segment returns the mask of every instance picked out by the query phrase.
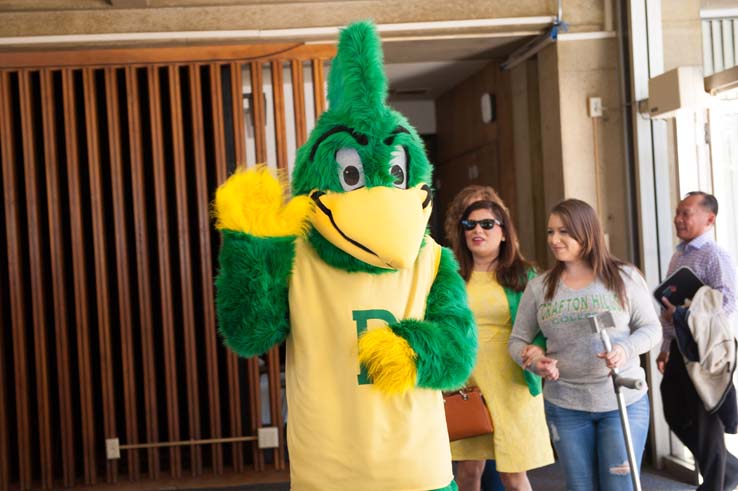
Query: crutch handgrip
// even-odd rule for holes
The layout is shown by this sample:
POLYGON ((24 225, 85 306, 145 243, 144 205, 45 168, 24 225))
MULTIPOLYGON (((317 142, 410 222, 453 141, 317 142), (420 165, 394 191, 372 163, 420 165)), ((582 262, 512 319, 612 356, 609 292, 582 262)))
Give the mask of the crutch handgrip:
POLYGON ((613 373, 614 383, 618 386, 636 390, 640 390, 645 387, 645 383, 642 379, 628 378, 624 377, 620 377, 613 373))

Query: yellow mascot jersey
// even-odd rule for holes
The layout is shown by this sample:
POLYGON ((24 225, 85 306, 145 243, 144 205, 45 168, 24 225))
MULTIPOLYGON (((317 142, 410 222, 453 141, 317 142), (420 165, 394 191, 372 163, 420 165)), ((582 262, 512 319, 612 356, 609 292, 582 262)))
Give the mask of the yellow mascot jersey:
POLYGON ((358 360, 358 336, 363 330, 386 326, 390 322, 407 318, 424 319, 427 297, 438 269, 441 249, 429 236, 413 267, 383 274, 349 273, 326 265, 303 239, 297 239, 295 260, 289 287, 291 331, 287 341, 286 369, 288 414, 288 442, 292 490, 349 491, 377 490, 410 491, 432 490, 447 486, 452 480, 451 459, 441 392, 435 390, 415 389, 402 396, 387 396, 371 385, 358 360))

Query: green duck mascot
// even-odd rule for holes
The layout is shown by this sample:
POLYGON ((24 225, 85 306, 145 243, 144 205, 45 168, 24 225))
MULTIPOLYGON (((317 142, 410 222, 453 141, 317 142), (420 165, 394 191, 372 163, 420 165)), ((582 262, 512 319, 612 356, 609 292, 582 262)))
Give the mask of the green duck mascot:
POLYGON ((263 166, 237 171, 215 192, 216 227, 223 232, 217 280, 217 319, 226 344, 244 358, 256 355, 286 341, 286 381, 291 485, 293 490, 380 491, 455 489, 441 390, 462 387, 473 369, 477 347, 475 322, 466 302, 465 287, 451 253, 434 242, 425 232, 431 211, 431 169, 421 140, 406 119, 385 104, 387 86, 379 38, 371 22, 360 22, 343 29, 329 76, 329 107, 298 152, 292 180, 292 199, 286 202, 283 183, 263 166))

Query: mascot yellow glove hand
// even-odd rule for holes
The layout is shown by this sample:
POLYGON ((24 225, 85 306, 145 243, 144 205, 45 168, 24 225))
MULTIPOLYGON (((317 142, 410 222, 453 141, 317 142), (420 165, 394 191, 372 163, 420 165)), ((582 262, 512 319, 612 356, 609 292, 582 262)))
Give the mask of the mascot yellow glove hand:
POLYGON ((416 354, 407 341, 393 332, 388 328, 378 328, 366 332, 359 338, 359 359, 366 367, 373 384, 381 391, 388 394, 402 394, 413 388, 416 384, 417 374, 416 361, 416 354))
POLYGON ((298 196, 285 203, 285 190, 287 186, 271 173, 264 164, 249 169, 239 168, 216 191, 214 206, 214 213, 216 220, 216 228, 220 230, 226 229, 243 232, 257 237, 278 237, 303 235, 308 226, 313 207, 312 200, 307 196, 298 196))

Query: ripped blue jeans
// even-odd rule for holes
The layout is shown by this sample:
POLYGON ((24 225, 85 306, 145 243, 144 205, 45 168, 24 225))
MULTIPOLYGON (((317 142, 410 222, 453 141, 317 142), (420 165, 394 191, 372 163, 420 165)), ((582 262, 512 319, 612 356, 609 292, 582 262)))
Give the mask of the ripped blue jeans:
MULTIPOLYGON (((551 437, 561 465, 566 477, 568 491, 632 491, 632 485, 625 443, 618 411, 591 412, 566 409, 544 401, 546 417, 551 437)), ((641 399, 627 406, 628 415, 636 460, 640 469, 649 423, 649 398, 645 394, 641 399)))

